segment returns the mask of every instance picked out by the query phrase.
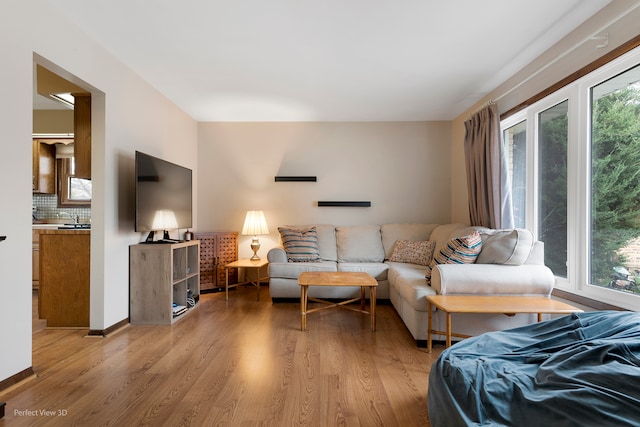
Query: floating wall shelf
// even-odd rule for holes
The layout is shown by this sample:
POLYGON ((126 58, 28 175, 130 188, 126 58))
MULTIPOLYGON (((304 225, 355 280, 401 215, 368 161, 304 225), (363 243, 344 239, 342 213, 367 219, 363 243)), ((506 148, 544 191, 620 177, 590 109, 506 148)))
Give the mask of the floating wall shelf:
POLYGON ((275 176, 275 182, 314 182, 318 181, 316 176, 275 176))
POLYGON ((371 202, 369 201, 318 201, 318 207, 371 207, 371 202))

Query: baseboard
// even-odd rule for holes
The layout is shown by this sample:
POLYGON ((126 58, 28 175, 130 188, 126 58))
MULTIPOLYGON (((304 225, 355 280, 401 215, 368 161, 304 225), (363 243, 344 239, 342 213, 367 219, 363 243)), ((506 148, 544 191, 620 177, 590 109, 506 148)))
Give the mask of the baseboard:
POLYGON ((13 375, 2 381, 0 381, 0 391, 3 391, 9 388, 30 377, 35 376, 35 373, 32 366, 26 369, 18 373, 13 375))
POLYGON ((105 337, 126 326, 129 325, 129 319, 124 319, 106 329, 102 330, 89 330, 88 335, 89 336, 105 337))

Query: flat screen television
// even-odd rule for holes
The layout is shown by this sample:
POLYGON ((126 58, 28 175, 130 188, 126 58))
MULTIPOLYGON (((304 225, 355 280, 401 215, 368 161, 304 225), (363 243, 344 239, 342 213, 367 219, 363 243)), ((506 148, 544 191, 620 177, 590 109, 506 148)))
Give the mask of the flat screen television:
POLYGON ((192 227, 192 170, 187 168, 144 153, 135 151, 135 173, 136 177, 135 192, 135 232, 149 232, 146 242, 152 242, 156 231, 164 231, 163 240, 170 240, 168 231, 192 227))

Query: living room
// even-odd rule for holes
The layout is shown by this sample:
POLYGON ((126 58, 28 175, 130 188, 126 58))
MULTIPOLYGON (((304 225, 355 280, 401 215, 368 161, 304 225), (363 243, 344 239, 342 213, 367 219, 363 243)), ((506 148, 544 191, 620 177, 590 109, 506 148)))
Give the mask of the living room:
MULTIPOLYGON (((532 63, 482 95, 475 103, 450 120, 248 123, 199 121, 192 118, 104 48, 90 39, 49 1, 37 1, 28 5, 13 0, 3 4, 2 25, 3 87, 8 100, 0 115, 5 156, 12 159, 0 171, 2 181, 14 184, 2 192, 7 208, 0 211, 0 224, 9 224, 0 233, 8 238, 0 244, 0 294, 2 301, 12 301, 0 316, 0 340, 3 344, 0 381, 15 379, 32 368, 31 316, 31 252, 30 191, 31 147, 14 142, 31 140, 32 79, 34 63, 44 65, 91 91, 94 98, 94 196, 92 205, 91 280, 91 330, 108 331, 128 318, 128 246, 140 242, 141 236, 133 231, 133 150, 149 152, 196 170, 194 206, 196 213, 194 229, 202 231, 240 230, 246 210, 259 209, 266 211, 271 234, 261 237, 261 253, 278 244, 278 225, 321 222, 335 224, 402 222, 468 222, 467 187, 464 171, 464 121, 481 106, 498 97, 501 111, 516 106, 585 65, 637 36, 638 9, 627 2, 612 2, 532 63), (370 200, 371 208, 326 208, 316 206, 319 200, 370 200), (275 183, 276 175, 312 175, 318 177, 317 183, 275 183), (608 34, 608 47, 594 50, 594 43, 580 44, 594 34, 608 34), (64 23, 51 31, 52 20, 64 23)), ((249 237, 240 240, 240 257, 250 256, 249 237)))

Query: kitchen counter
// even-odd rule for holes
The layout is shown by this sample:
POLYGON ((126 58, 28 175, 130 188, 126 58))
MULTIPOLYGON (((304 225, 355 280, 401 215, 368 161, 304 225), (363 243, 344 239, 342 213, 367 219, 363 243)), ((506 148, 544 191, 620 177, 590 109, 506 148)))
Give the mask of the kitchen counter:
POLYGON ((46 235, 55 234, 66 235, 85 234, 90 235, 91 229, 70 229, 48 228, 37 229, 40 235, 46 235))
POLYGON ((83 223, 81 224, 56 223, 33 223, 32 226, 32 230, 44 231, 51 230, 70 230, 74 231, 78 230, 85 231, 90 231, 90 224, 83 223))
POLYGON ((37 230, 52 229, 56 229, 63 224, 46 223, 38 224, 40 223, 36 223, 32 224, 32 229, 37 230))

